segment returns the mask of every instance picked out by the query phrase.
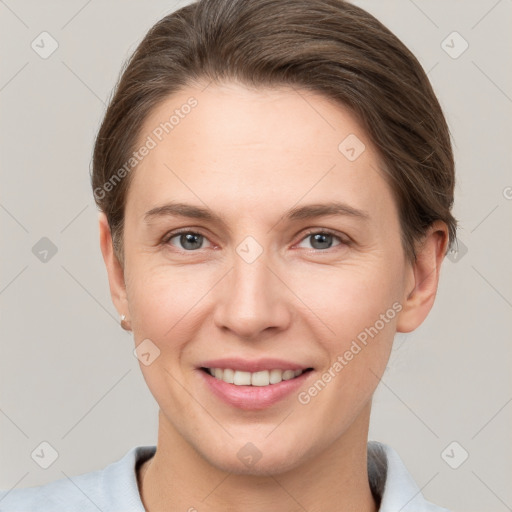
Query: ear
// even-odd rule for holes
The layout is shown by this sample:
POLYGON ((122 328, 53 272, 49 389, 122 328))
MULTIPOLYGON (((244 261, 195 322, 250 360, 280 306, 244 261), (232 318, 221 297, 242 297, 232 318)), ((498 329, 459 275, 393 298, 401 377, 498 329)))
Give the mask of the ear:
POLYGON ((103 212, 99 212, 99 225, 100 245, 108 276, 110 291, 112 300, 120 316, 125 315, 127 318, 122 325, 124 329, 129 326, 128 309, 128 305, 124 275, 124 270, 114 252, 111 233, 106 216, 103 212))
POLYGON ((397 331, 405 333, 413 331, 423 322, 432 308, 437 291, 441 265, 446 253, 449 238, 447 225, 441 221, 436 221, 430 227, 425 236, 416 247, 416 261, 410 263, 405 281, 404 296, 402 302, 403 309, 401 310, 397 319, 397 331))

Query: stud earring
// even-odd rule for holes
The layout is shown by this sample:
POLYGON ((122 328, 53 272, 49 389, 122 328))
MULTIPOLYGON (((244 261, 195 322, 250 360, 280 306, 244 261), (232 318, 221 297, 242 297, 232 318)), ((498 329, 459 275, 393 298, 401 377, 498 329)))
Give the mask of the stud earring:
POLYGON ((122 314, 120 317, 120 324, 123 329, 127 331, 131 331, 131 329, 129 321, 126 320, 126 315, 122 314))

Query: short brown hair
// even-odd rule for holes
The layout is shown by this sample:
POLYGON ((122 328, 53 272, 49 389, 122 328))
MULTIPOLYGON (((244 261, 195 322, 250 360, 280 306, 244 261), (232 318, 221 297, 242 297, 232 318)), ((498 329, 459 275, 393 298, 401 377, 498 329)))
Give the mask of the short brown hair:
POLYGON ((415 244, 435 220, 442 220, 448 225, 450 246, 455 239, 456 221, 451 213, 455 181, 453 156, 449 130, 441 108, 426 74, 415 57, 394 34, 368 12, 342 0, 200 0, 166 16, 151 28, 127 63, 114 92, 95 142, 91 178, 96 204, 107 216, 117 257, 123 265, 123 229, 125 202, 133 171, 117 183, 112 181, 121 167, 130 159, 145 119, 167 97, 190 85, 211 81, 221 84, 231 80, 255 88, 290 86, 319 93, 347 107, 362 125, 379 154, 381 163, 398 205, 404 251, 412 261, 415 257, 415 244))

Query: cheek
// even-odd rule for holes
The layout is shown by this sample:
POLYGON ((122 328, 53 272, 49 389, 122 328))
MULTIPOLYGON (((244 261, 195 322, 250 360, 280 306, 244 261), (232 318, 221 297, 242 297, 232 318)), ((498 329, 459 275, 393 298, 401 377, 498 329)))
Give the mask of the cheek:
POLYGON ((398 301, 400 288, 397 279, 400 263, 398 258, 394 266, 392 260, 384 263, 376 258, 365 265, 352 265, 328 270, 329 278, 316 274, 297 273, 294 281, 300 288, 302 301, 315 313, 309 317, 318 325, 317 340, 321 344, 326 356, 326 362, 313 386, 304 390, 303 403, 313 402, 336 425, 343 425, 354 417, 371 397, 388 362, 396 329, 396 319, 402 306, 398 301))
POLYGON ((207 270, 202 271, 188 267, 178 267, 165 264, 153 266, 142 263, 138 265, 133 265, 129 281, 127 283, 127 293, 134 332, 156 340, 171 339, 181 339, 172 333, 183 329, 193 322, 193 318, 201 308, 201 299, 213 285, 213 278, 207 270))
MULTIPOLYGON (((345 344, 375 324, 400 296, 398 283, 399 265, 390 258, 386 261, 376 256, 363 262, 349 263, 336 267, 329 265, 308 266, 306 270, 300 264, 292 268, 279 270, 285 283, 294 283, 289 291, 285 286, 282 291, 282 300, 288 302, 287 306, 299 312, 299 320, 312 326, 326 343, 332 345, 332 349, 341 350, 345 344)), ((208 295, 218 282, 224 271, 213 266, 203 265, 193 266, 171 266, 167 263, 155 265, 150 263, 149 256, 133 260, 127 276, 127 292, 133 329, 139 339, 149 338, 161 343, 188 339, 187 333, 191 336, 201 318, 213 313, 215 306, 208 295)), ((379 329, 387 332, 395 323, 391 321, 386 323, 385 329, 379 329)))
POLYGON ((306 272, 299 271, 290 278, 301 300, 307 308, 313 312, 331 344, 333 348, 341 349, 348 342, 378 322, 379 331, 384 331, 386 335, 394 327, 397 305, 393 310, 393 304, 398 300, 400 287, 397 282, 398 266, 393 267, 392 263, 384 264, 376 258, 372 261, 368 260, 365 264, 355 264, 306 272), (385 326, 381 325, 381 315, 385 315, 385 326))
POLYGON ((197 272, 185 267, 181 268, 164 264, 156 266, 142 263, 138 266, 133 265, 129 280, 127 280, 127 292, 136 346, 144 347, 144 352, 149 351, 154 360, 146 366, 141 359, 140 368, 148 387, 163 410, 178 410, 177 415, 186 417, 186 403, 183 399, 183 391, 177 382, 184 382, 190 369, 187 365, 182 364, 190 350, 191 342, 197 334, 207 302, 205 295, 211 286, 205 277, 201 278, 197 272))

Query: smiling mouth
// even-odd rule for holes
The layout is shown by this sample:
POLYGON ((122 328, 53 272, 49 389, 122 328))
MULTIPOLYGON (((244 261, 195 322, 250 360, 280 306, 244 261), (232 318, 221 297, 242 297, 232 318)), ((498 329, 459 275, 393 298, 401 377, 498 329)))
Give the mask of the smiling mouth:
POLYGON ((271 386, 279 383, 285 380, 291 380, 298 377, 304 373, 312 371, 312 367, 304 370, 286 370, 276 369, 253 372, 241 371, 232 369, 212 368, 206 368, 202 367, 201 370, 207 373, 216 379, 221 380, 229 384, 233 384, 237 386, 253 386, 260 387, 271 386))

